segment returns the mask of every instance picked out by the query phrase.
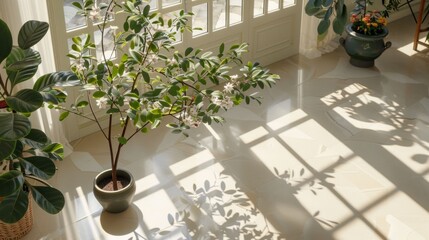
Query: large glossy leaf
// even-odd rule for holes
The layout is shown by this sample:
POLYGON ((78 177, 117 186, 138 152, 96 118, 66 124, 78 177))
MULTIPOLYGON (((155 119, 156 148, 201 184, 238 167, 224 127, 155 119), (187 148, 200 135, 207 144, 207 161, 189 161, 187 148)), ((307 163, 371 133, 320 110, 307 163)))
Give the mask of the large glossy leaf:
POLYGON ((56 189, 51 187, 41 186, 32 186, 30 187, 32 194, 33 198, 40 207, 47 212, 53 214, 55 214, 61 211, 64 206, 65 202, 64 197, 60 191, 56 189))
POLYGON ((9 141, 14 141, 25 136, 30 132, 31 128, 31 124, 28 118, 16 113, 1 113, 0 111, 0 140, 9 141))
POLYGON ((38 66, 41 62, 41 58, 40 54, 36 51, 32 49, 28 49, 24 50, 17 47, 13 47, 12 51, 6 60, 6 70, 12 85, 14 86, 21 82, 25 81, 33 77, 36 71, 38 66))
POLYGON ((8 74, 9 78, 15 87, 18 83, 20 83, 30 79, 35 75, 38 69, 38 68, 37 64, 36 66, 31 66, 20 69, 22 70, 14 71, 9 71, 8 74))
POLYGON ((24 143, 34 148, 41 148, 49 142, 49 140, 46 134, 42 131, 38 129, 31 129, 30 133, 28 135, 27 134, 23 140, 24 143))
POLYGON ((27 171, 38 177, 46 180, 52 177, 55 173, 56 169, 55 165, 52 161, 52 160, 46 157, 40 156, 31 156, 33 157, 29 157, 22 159, 20 159, 20 163, 25 169, 27 171))
POLYGON ((6 223, 14 223, 21 219, 25 214, 27 210, 28 206, 28 194, 21 189, 17 191, 13 194, 6 197, 0 202, 0 220, 1 220, 6 223))
POLYGON ((305 6, 305 11, 307 15, 312 16, 317 14, 321 9, 321 7, 316 7, 314 4, 315 1, 313 0, 309 0, 305 6))
POLYGON ((16 141, 6 141, 0 140, 0 161, 8 157, 14 152, 16 141))
POLYGON ((7 96, 6 101, 9 107, 13 108, 15 111, 20 112, 26 113, 35 111, 41 107, 43 103, 43 96, 38 92, 34 90, 30 89, 23 89, 18 92, 13 96, 8 97, 7 96))
POLYGON ((24 178, 21 172, 16 170, 12 170, 0 175, 0 187, 1 185, 0 192, 0 197, 5 197, 12 194, 22 187, 24 182, 24 178))
POLYGON ((10 30, 5 22, 0 19, 0 63, 8 56, 12 49, 13 39, 12 41, 12 36, 10 30))
POLYGON ((54 86, 62 86, 60 87, 75 86, 80 85, 80 81, 76 75, 73 72, 69 71, 60 71, 62 72, 58 72, 46 74, 40 77, 36 82, 33 87, 34 90, 38 91, 42 91, 50 88, 54 86))
POLYGON ((319 24, 317 30, 319 35, 321 35, 325 33, 328 29, 330 25, 330 20, 328 19, 323 19, 319 24))
POLYGON ((342 8, 341 15, 338 14, 338 9, 337 11, 337 15, 333 22, 333 28, 334 32, 338 34, 342 34, 344 30, 344 28, 347 23, 347 10, 346 5, 343 5, 342 8))
POLYGON ((31 47, 41 40, 45 35, 49 28, 49 24, 45 22, 35 21, 37 20, 32 20, 25 23, 24 23, 19 32, 18 37, 18 43, 19 47, 23 49, 27 49, 31 47))

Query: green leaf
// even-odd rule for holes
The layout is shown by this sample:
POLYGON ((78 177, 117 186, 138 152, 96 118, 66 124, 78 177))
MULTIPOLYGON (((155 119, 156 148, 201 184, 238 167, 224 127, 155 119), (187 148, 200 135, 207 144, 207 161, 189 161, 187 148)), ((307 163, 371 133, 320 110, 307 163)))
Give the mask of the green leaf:
POLYGON ((53 143, 43 148, 43 152, 51 154, 48 156, 53 160, 62 160, 64 157, 64 148, 62 144, 58 143, 53 143))
POLYGON ((10 30, 7 25, 4 21, 0 19, 0 63, 9 55, 12 49, 13 41, 12 36, 10 30))
POLYGON ((14 141, 25 136, 29 133, 31 129, 31 125, 30 121, 26 117, 16 113, 1 113, 0 111, 0 138, 1 140, 10 141, 14 141))
POLYGON ((28 194, 21 189, 17 191, 13 194, 6 197, 0 202, 0 220, 6 223, 14 223, 20 220, 25 214, 28 208, 28 194))
POLYGON ((30 133, 27 135, 25 137, 23 141, 28 145, 34 148, 40 148, 42 147, 49 142, 49 140, 46 134, 42 131, 38 129, 31 129, 30 133))
POLYGON ((105 92, 101 91, 97 91, 93 93, 93 97, 97 99, 105 96, 107 94, 105 92))
POLYGON ((56 169, 55 165, 52 160, 46 157, 40 156, 32 156, 26 158, 20 159, 21 166, 22 165, 25 169, 25 170, 38 177, 46 180, 52 177, 55 173, 56 169))
POLYGON ((16 145, 16 141, 6 141, 0 140, 0 161, 3 160, 11 155, 14 151, 16 145))
POLYGON ((107 114, 111 114, 120 112, 121 111, 117 108, 110 108, 112 109, 108 109, 106 112, 107 114))
POLYGON ((41 40, 45 35, 49 28, 49 24, 45 22, 42 22, 34 20, 30 20, 25 23, 24 24, 21 28, 18 35, 18 43, 19 47, 23 49, 27 49, 33 46, 41 40))
POLYGON ((62 113, 61 113, 59 117, 59 120, 62 121, 68 117, 69 116, 69 112, 67 111, 62 113))
POLYGON ((188 47, 185 51, 185 56, 188 56, 191 52, 192 54, 193 48, 192 47, 188 47))
POLYGON ((325 33, 328 29, 330 25, 330 20, 328 19, 323 19, 319 24, 317 30, 319 35, 321 35, 325 33))
POLYGON ((144 81, 147 83, 151 82, 150 81, 150 74, 149 76, 148 72, 144 71, 140 72, 142 73, 144 81))
POLYGON ((45 211, 48 213, 53 214, 57 214, 63 209, 65 202, 63 194, 58 190, 54 188, 45 186, 32 186, 30 187, 32 194, 33 198, 38 205, 45 211))
POLYGON ((33 77, 37 70, 38 66, 41 62, 41 58, 40 54, 36 51, 32 49, 28 49, 24 50, 17 47, 13 47, 11 52, 6 59, 6 63, 5 68, 11 82, 12 87, 33 77))
POLYGON ((342 13, 340 16, 337 9, 337 15, 333 22, 333 28, 334 32, 338 34, 342 34, 344 30, 344 28, 347 23, 347 9, 346 5, 343 5, 342 8, 342 13))
POLYGON ((322 8, 320 7, 316 7, 314 4, 315 1, 313 0, 309 0, 305 6, 305 13, 310 16, 313 16, 317 14, 322 8))
POLYGON ((5 197, 12 194, 22 187, 24 183, 25 180, 21 172, 16 170, 12 170, 0 175, 0 186, 2 186, 0 189, 0 197, 5 197))
POLYGON ((71 86, 75 86, 80 85, 80 81, 76 75, 73 72, 69 71, 61 71, 59 72, 58 72, 46 74, 38 78, 36 82, 33 87, 33 90, 40 91, 42 91, 50 88, 54 86, 66 87, 71 86))
POLYGON ((119 143, 123 145, 125 145, 127 143, 127 139, 123 137, 119 137, 118 140, 119 143))
POLYGON ((328 7, 332 5, 333 1, 334 0, 324 0, 323 2, 323 6, 326 7, 328 7))
POLYGON ((5 99, 9 107, 13 109, 18 112, 27 113, 35 111, 41 107, 43 103, 43 96, 38 92, 34 90, 30 89, 23 89, 18 92, 13 96, 8 97, 5 99))

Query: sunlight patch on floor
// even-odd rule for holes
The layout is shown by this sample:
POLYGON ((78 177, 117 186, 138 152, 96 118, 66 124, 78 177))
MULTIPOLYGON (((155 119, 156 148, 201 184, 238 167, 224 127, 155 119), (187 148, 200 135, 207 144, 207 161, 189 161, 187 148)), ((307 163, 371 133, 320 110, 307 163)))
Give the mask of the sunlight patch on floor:
MULTIPOLYGON (((411 42, 410 43, 398 48, 398 52, 399 51, 407 55, 408 56, 412 56, 418 53, 418 51, 415 51, 413 48, 414 44, 415 43, 411 42)), ((425 42, 426 38, 427 37, 422 37, 424 38, 420 38, 419 41, 424 42, 425 42)), ((418 46, 417 48, 418 50, 422 48, 418 46)))

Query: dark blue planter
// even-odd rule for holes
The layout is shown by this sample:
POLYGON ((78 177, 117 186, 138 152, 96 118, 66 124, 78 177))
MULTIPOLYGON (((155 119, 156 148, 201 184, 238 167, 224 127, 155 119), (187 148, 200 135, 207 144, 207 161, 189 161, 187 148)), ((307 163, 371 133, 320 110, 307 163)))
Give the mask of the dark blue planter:
POLYGON ((352 25, 350 24, 346 26, 345 30, 348 35, 344 38, 340 37, 340 43, 345 49, 347 53, 350 57, 350 63, 355 66, 363 68, 366 68, 374 66, 374 60, 380 56, 387 48, 391 47, 391 42, 389 41, 385 43, 384 39, 388 34, 387 28, 384 28, 383 33, 375 36, 370 36, 358 33, 352 30, 352 25))

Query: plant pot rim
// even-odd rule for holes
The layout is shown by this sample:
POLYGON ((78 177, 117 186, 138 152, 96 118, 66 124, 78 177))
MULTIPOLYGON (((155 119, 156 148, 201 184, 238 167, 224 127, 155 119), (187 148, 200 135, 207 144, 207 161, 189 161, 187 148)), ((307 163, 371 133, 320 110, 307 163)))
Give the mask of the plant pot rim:
POLYGON ((347 24, 345 29, 346 29, 347 34, 351 35, 357 38, 368 40, 369 39, 375 39, 373 40, 381 39, 385 38, 388 34, 389 32, 387 28, 385 27, 383 27, 383 33, 381 33, 377 35, 368 35, 362 34, 357 32, 352 29, 352 24, 347 24))
POLYGON ((120 172, 125 173, 126 176, 127 174, 130 180, 130 183, 123 188, 118 190, 108 191, 103 189, 98 186, 98 181, 96 180, 104 179, 104 175, 109 176, 112 170, 113 169, 108 169, 106 170, 105 170, 96 175, 96 176, 94 179, 94 186, 97 190, 98 191, 106 193, 110 193, 110 194, 114 193, 118 193, 118 194, 129 190, 129 189, 133 187, 135 181, 132 175, 129 171, 122 169, 117 169, 117 173, 119 174, 120 172))

